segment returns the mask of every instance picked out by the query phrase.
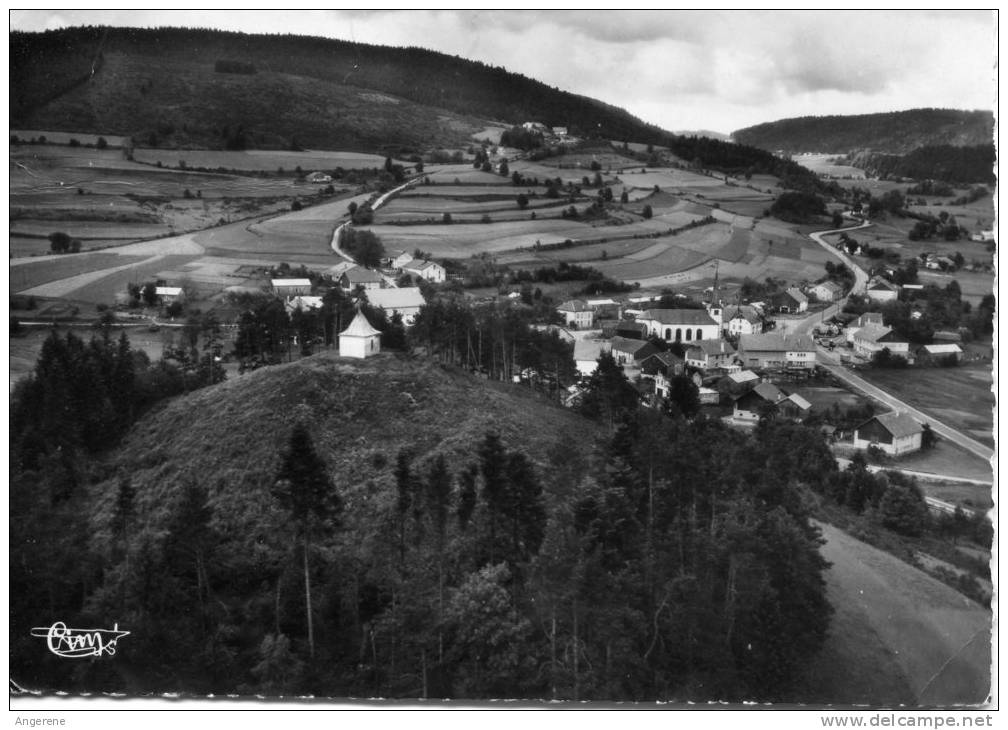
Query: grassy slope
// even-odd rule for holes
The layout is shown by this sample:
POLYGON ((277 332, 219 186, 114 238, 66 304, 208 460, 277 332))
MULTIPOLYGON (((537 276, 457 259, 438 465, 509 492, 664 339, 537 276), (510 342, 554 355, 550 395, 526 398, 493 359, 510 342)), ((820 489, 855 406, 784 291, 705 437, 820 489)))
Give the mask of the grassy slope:
MULTIPOLYGON (((159 525, 184 479, 192 478, 209 488, 220 529, 232 537, 231 548, 244 550, 265 528, 264 516, 273 511, 268 489, 293 425, 300 417, 309 425, 317 446, 347 504, 346 525, 364 524, 394 491, 393 469, 399 448, 415 447, 418 463, 438 453, 445 454, 454 473, 466 465, 486 430, 497 429, 507 447, 525 449, 535 461, 548 494, 555 475, 587 454, 598 431, 592 423, 521 389, 484 382, 459 372, 446 370, 426 361, 412 361, 386 353, 362 363, 325 353, 287 365, 259 370, 173 400, 145 418, 109 458, 109 475, 117 468, 128 468, 138 492, 139 513, 147 525, 159 525)), ((114 479, 97 484, 95 527, 100 530, 108 520, 115 491, 114 479)))

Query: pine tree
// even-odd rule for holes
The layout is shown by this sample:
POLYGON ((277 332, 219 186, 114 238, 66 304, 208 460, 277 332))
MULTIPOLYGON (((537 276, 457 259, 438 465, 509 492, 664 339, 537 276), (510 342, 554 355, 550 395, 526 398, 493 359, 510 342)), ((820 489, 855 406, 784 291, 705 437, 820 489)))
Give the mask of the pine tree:
POLYGON ((299 422, 292 431, 288 447, 283 456, 272 491, 273 496, 290 515, 302 544, 306 605, 307 631, 310 656, 314 658, 315 649, 314 640, 309 565, 309 552, 312 528, 318 525, 325 526, 335 520, 342 508, 342 503, 331 482, 325 463, 316 451, 308 429, 299 422))

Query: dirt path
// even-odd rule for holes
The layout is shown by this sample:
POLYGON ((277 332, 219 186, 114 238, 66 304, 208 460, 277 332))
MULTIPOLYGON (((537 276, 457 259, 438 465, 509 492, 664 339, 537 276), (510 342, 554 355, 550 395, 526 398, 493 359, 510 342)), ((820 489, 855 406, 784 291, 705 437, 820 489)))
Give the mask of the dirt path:
MULTIPOLYGON (((898 671, 916 704, 942 705, 982 703, 991 689, 991 614, 975 603, 921 571, 884 552, 859 541, 830 525, 821 525, 826 540, 822 554, 833 564, 826 574, 829 597, 837 612, 823 656, 837 658, 836 665, 841 668, 853 660, 855 684, 867 676, 873 682, 893 682, 892 671, 898 671), (877 666, 865 665, 863 657, 875 655, 877 666)), ((900 703, 907 700, 900 696, 851 697, 852 688, 838 681, 832 702, 900 703)), ((854 687, 854 694, 865 691, 854 687)))

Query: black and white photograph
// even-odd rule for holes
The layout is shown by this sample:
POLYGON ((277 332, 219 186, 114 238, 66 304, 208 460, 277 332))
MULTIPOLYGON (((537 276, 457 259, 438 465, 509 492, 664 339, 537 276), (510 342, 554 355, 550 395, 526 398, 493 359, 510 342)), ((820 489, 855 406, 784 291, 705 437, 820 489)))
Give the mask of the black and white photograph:
POLYGON ((808 727, 844 726, 843 712, 883 727, 953 713, 960 727, 989 726, 997 701, 996 382, 997 10, 31 10, 9 10, 9 713, 24 723, 73 709, 215 709, 215 697, 244 708, 806 710, 808 727))

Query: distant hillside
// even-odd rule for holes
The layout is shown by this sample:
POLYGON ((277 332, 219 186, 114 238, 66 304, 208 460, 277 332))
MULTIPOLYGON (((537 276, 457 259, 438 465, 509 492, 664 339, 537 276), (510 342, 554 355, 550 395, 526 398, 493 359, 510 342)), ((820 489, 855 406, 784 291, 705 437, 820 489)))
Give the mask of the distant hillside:
POLYGON ((732 133, 732 140, 771 151, 783 150, 790 153, 815 152, 844 154, 865 149, 888 154, 904 154, 920 147, 934 145, 971 146, 990 143, 993 135, 993 113, 985 110, 969 111, 942 109, 916 109, 907 111, 849 116, 814 116, 786 119, 745 128, 732 133))
POLYGON ((727 142, 731 141, 730 135, 715 131, 702 129, 700 130, 676 130, 675 134, 682 136, 689 137, 693 136, 700 137, 707 137, 709 138, 727 142))
POLYGON ((887 178, 911 178, 919 180, 927 179, 959 184, 990 183, 995 182, 994 169, 996 153, 993 143, 963 147, 944 145, 920 147, 905 155, 891 155, 865 151, 851 155, 850 164, 864 170, 870 177, 887 178))
POLYGON ((757 149, 710 139, 676 136, 605 102, 566 92, 504 69, 419 48, 391 48, 316 37, 251 35, 210 30, 168 28, 148 29, 83 27, 38 33, 10 33, 10 122, 13 127, 127 135, 143 146, 243 149, 300 147, 378 151, 401 154, 466 143, 491 120, 512 124, 531 120, 568 128, 574 136, 628 141, 667 147, 678 157, 716 170, 771 173, 797 186, 818 186, 817 178, 804 168, 757 149))

